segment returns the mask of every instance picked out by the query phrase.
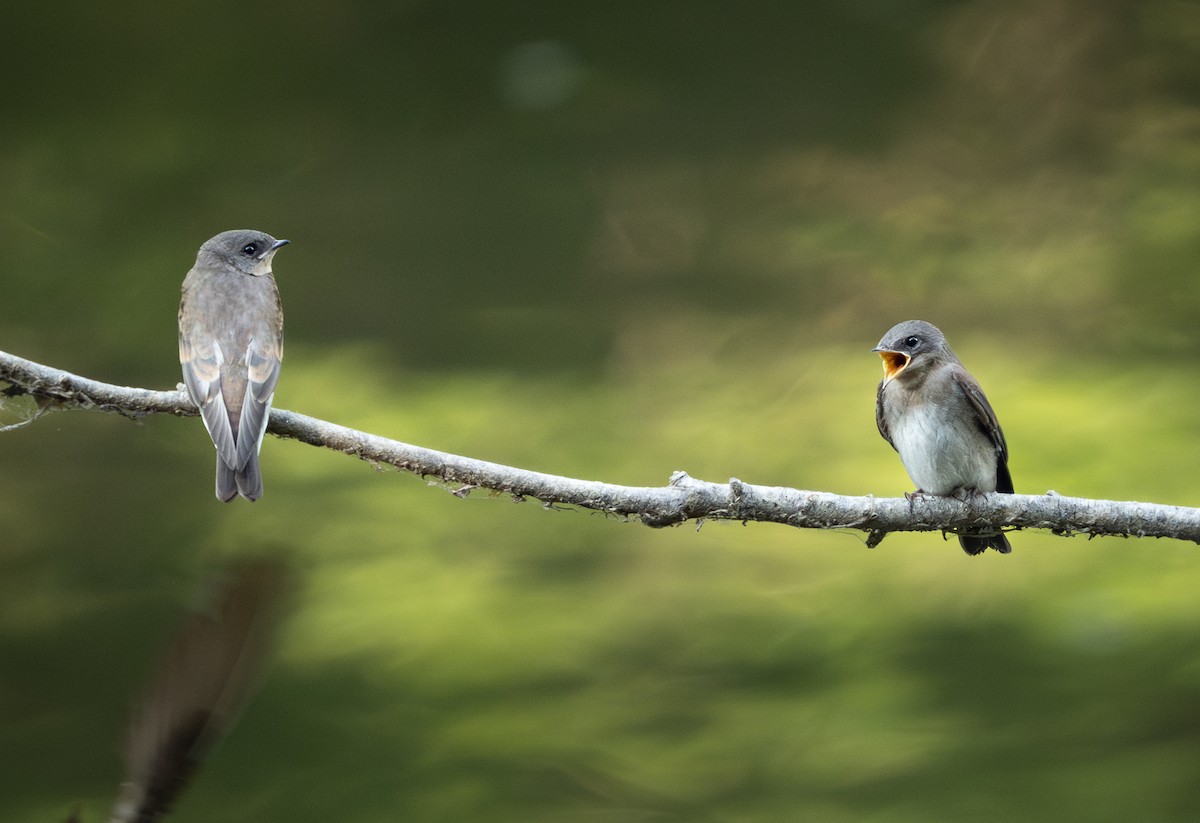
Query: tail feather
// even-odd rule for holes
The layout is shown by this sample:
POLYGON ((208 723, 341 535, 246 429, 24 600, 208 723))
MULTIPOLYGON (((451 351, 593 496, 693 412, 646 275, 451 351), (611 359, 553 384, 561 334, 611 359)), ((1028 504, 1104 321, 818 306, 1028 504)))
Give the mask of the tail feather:
POLYGON ((227 465, 219 453, 216 457, 216 477, 215 492, 217 499, 223 502, 230 502, 239 493, 234 470, 227 465))
POLYGON ((961 546, 966 554, 973 556, 980 554, 990 548, 1002 554, 1011 553, 1011 546, 1006 536, 1002 533, 984 535, 959 534, 958 538, 961 546))
POLYGON ((217 499, 223 502, 229 502, 239 495, 251 501, 255 501, 261 497, 263 492, 263 483, 256 453, 252 454, 246 466, 240 470, 231 469, 218 453, 216 461, 216 481, 215 492, 217 499))
POLYGON ((263 484, 257 453, 252 453, 243 469, 235 473, 237 492, 250 501, 256 501, 263 495, 263 484))

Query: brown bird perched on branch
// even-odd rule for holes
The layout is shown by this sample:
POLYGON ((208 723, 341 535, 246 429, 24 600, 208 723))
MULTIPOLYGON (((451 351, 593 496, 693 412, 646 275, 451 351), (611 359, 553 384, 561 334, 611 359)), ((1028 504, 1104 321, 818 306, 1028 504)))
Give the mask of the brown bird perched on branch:
POLYGON ((272 272, 272 258, 288 240, 278 240, 258 230, 237 230, 220 233, 203 244, 183 284, 179 316, 179 352, 186 391, 197 406, 216 451, 216 497, 226 503, 239 494, 252 502, 262 495, 263 487, 258 458, 283 357, 283 316, 279 293, 272 272))
MULTIPOLYGON (((873 350, 882 357, 884 374, 877 391, 876 421, 881 435, 896 449, 909 476, 918 486, 917 492, 966 499, 970 494, 998 492, 1015 493, 1008 467, 1008 448, 996 415, 978 383, 949 348, 941 331, 928 322, 913 320, 900 323, 888 331, 873 350)), ((1002 531, 959 532, 959 542, 966 554, 977 555, 989 548, 1008 554, 1012 548, 1002 531)))

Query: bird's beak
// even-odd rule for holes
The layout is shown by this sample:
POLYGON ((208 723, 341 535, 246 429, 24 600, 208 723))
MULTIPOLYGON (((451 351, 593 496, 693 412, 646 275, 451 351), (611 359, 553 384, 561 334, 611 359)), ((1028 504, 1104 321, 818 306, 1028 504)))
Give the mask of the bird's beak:
POLYGON ((250 273, 256 276, 272 275, 272 270, 271 265, 273 256, 282 246, 287 245, 290 241, 285 239, 276 241, 256 258, 258 262, 253 272, 250 273))
POLYGON ((900 374, 909 364, 911 360, 910 356, 901 352, 879 348, 877 346, 873 351, 879 354, 883 362, 884 380, 884 386, 900 374))

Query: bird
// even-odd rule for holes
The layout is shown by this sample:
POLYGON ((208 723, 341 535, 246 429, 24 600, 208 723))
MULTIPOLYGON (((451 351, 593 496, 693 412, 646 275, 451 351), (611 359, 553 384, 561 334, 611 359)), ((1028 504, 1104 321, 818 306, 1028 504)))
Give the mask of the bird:
POLYGON ((250 501, 258 500, 264 491, 258 458, 279 376, 284 347, 282 305, 272 269, 273 256, 288 242, 257 230, 232 230, 215 235, 200 247, 196 261, 183 282, 179 316, 179 355, 186 391, 198 409, 216 450, 216 498, 227 503, 239 495, 250 501))
MULTIPOLYGON (((965 499, 974 494, 1015 493, 1008 465, 1007 443, 995 413, 977 380, 969 373, 949 347, 943 333, 935 326, 919 319, 901 322, 885 333, 873 351, 882 358, 884 375, 877 389, 876 420, 880 434, 897 451, 910 478, 918 485, 917 493, 965 499)), ((1012 552, 1008 538, 999 530, 958 533, 959 544, 968 555, 977 555, 989 548, 1004 554, 1012 552)))

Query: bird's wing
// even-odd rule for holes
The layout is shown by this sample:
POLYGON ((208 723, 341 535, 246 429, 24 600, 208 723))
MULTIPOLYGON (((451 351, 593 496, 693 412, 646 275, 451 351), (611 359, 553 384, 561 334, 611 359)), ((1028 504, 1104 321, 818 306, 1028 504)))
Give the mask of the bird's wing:
POLYGON ((278 381, 283 353, 282 333, 266 339, 252 338, 247 348, 246 357, 248 383, 238 428, 235 466, 240 469, 245 466, 250 459, 260 448, 267 424, 274 391, 278 381))
POLYGON ((995 413, 977 381, 965 369, 959 368, 955 370, 954 380, 969 401, 980 429, 992 442, 997 455, 997 492, 1013 493, 1013 485, 1007 464, 1008 452, 1005 438, 995 413))
POLYGON ((877 428, 884 439, 895 449, 895 445, 890 435, 890 431, 884 413, 884 399, 885 383, 880 381, 877 391, 876 418, 877 428))
POLYGON ((227 465, 234 465, 237 452, 228 414, 221 389, 221 368, 226 361, 219 343, 204 330, 196 328, 186 330, 181 328, 179 339, 180 360, 185 385, 192 400, 197 405, 206 428, 219 454, 227 465))

